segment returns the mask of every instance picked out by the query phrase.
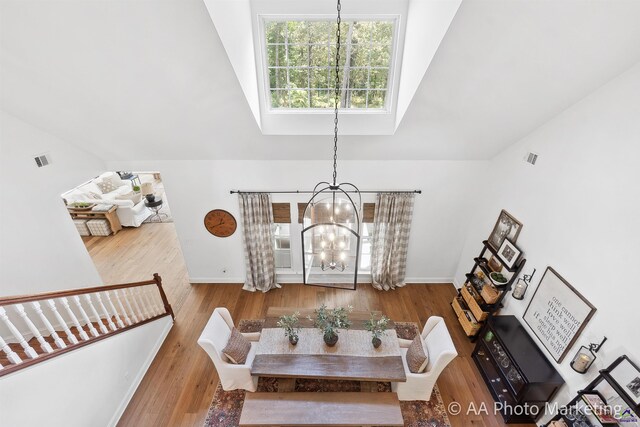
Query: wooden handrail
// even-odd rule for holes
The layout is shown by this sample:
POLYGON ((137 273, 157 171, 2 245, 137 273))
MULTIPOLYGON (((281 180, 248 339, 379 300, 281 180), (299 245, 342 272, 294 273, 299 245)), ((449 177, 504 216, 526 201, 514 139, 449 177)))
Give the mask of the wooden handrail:
MULTIPOLYGON (((49 292, 29 295, 13 296, 0 298, 0 306, 10 305, 43 300, 66 297, 91 293, 135 287, 156 284, 162 289, 161 280, 156 281, 155 277, 161 278, 158 274, 154 272, 154 279, 146 281, 127 283, 86 288, 82 288, 60 291, 49 292)), ((161 290, 161 295, 163 295, 163 302, 165 301, 166 297, 163 290, 161 290)))
MULTIPOLYGON (((4 297, 0 299, 0 320, 5 323, 17 341, 27 350, 31 351, 28 358, 14 360, 10 359, 12 364, 2 366, 0 370, 0 377, 85 346, 109 337, 170 315, 175 320, 173 311, 162 286, 162 278, 155 272, 152 280, 129 283, 42 293, 30 295, 4 297), (25 340, 21 332, 13 324, 4 306, 16 305, 15 309, 24 315, 23 303, 33 303, 48 327, 48 331, 56 340, 56 348, 52 350, 50 346, 45 347, 46 353, 36 354, 25 340), (62 298, 62 304, 68 311, 77 328, 80 335, 73 343, 66 344, 59 339, 55 329, 43 314, 38 302, 62 298), (86 333, 83 340, 79 341, 82 326, 75 317, 67 303, 66 297, 73 297, 79 311, 89 326, 93 335, 88 339, 86 333), (149 286, 156 285, 159 293, 151 296, 144 290, 119 293, 113 293, 118 300, 120 312, 115 306, 107 292, 130 288, 149 286), (133 317, 133 321, 126 317, 127 327, 120 319, 119 315, 127 316, 127 311, 121 302, 125 302, 133 317), (92 325, 86 312, 93 313, 92 317, 100 325, 100 334, 92 325), (84 310, 78 298, 79 295, 87 295, 84 303, 88 304, 88 310, 84 310), (102 320, 106 320, 111 330, 109 330, 101 324, 102 320), (160 306, 158 300, 153 301, 159 294, 163 307, 160 306), (86 294, 96 294, 92 302, 92 296, 86 294), (106 300, 101 299, 100 292, 106 300)), ((56 309, 54 301, 48 301, 58 321, 63 321, 56 309)), ((0 351, 8 356, 13 351, 5 345, 0 351)), ((46 344, 36 330, 33 335, 40 341, 41 347, 46 344)), ((68 335, 69 330, 65 327, 68 335)))

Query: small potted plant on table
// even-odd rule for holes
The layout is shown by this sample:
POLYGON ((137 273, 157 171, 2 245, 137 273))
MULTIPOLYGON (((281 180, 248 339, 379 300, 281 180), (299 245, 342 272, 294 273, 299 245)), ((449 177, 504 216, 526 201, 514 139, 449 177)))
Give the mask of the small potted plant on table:
POLYGON ((389 323, 389 318, 383 315, 377 320, 373 312, 371 314, 371 318, 365 322, 365 329, 372 333, 372 344, 374 348, 378 348, 382 344, 381 337, 385 330, 386 330, 389 323))
POLYGON ((298 343, 299 338, 298 333, 300 329, 299 325, 299 312, 295 312, 290 315, 285 315, 281 316, 277 323, 277 326, 283 329, 286 337, 288 337, 290 344, 295 345, 298 343))
POLYGON ((331 309, 327 309, 326 305, 323 304, 319 309, 315 310, 316 317, 315 320, 310 318, 310 320, 314 320, 314 324, 316 328, 319 328, 323 335, 323 338, 327 346, 334 347, 338 340, 338 329, 347 329, 352 325, 348 318, 348 314, 354 309, 350 306, 346 308, 342 307, 331 309))

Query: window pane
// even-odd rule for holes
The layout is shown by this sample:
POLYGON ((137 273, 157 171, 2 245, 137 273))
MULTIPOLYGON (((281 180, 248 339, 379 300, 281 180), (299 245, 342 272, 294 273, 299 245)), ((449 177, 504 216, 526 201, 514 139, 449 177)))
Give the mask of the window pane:
POLYGON ((372 43, 387 44, 392 39, 393 33, 393 24, 389 22, 377 22, 371 26, 371 39, 372 43))
POLYGON ((367 82, 368 78, 368 70, 364 68, 356 68, 350 70, 350 77, 349 86, 350 88, 359 89, 368 88, 367 82))
POLYGON ((288 43, 309 43, 309 29, 306 21, 291 21, 287 23, 287 32, 288 43))
POLYGON ((312 66, 319 67, 327 67, 329 59, 329 47, 326 45, 313 45, 311 48, 311 62, 312 66))
POLYGON ((353 32, 352 43, 369 43, 371 32, 372 22, 354 22, 353 32))
POLYGON ((277 44, 275 45, 268 45, 267 48, 268 62, 269 66, 287 66, 286 57, 286 48, 284 44, 277 44))
POLYGON ((367 90, 351 90, 350 93, 350 103, 349 108, 366 108, 366 102, 367 90))
POLYGON ((368 67, 370 62, 370 46, 367 44, 363 45, 355 45, 352 47, 350 65, 357 67, 368 67))
POLYGON ((369 90, 368 108, 384 108, 385 103, 386 91, 378 90, 369 90))
POLYGON ((309 108, 310 104, 309 103, 309 92, 306 90, 296 90, 290 90, 290 104, 292 108, 309 108))
POLYGON ((388 73, 388 69, 371 69, 369 83, 370 81, 370 87, 374 89, 384 89, 387 87, 388 73))
POLYGON ((285 91, 278 90, 280 91, 271 91, 272 105, 273 108, 289 107, 288 100, 288 93, 285 91))
POLYGON ((372 45, 371 48, 371 54, 370 52, 371 60, 371 67, 386 67, 390 66, 390 47, 385 45, 372 45))
POLYGON ((311 76, 310 87, 318 89, 327 89, 329 88, 328 84, 329 68, 315 68, 311 70, 311 76))
POLYGON ((335 26, 336 25, 332 25, 332 22, 326 21, 315 21, 310 24, 310 37, 313 43, 324 44, 328 43, 329 37, 329 32, 332 31, 335 26))
POLYGON ((321 91, 311 91, 311 108, 331 108, 333 100, 329 98, 329 92, 320 90, 321 91))
POLYGON ((267 22, 265 26, 266 41, 269 45, 269 43, 285 43, 285 23, 281 22, 267 22))
POLYGON ((289 81, 291 89, 302 88, 306 89, 308 86, 308 77, 309 70, 302 68, 300 69, 289 69, 289 81))
POLYGON ((309 67, 309 55, 308 57, 309 45, 289 45, 289 67, 309 67))

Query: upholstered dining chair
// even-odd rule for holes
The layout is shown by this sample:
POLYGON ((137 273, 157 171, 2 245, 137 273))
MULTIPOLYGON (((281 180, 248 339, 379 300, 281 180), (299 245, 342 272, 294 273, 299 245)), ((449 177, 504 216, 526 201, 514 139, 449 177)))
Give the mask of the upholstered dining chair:
POLYGON ((251 343, 251 349, 244 364, 232 364, 222 352, 228 342, 234 324, 231 315, 225 307, 215 308, 207 324, 203 330, 199 339, 198 343, 207 353, 212 360, 218 373, 223 390, 227 391, 241 389, 254 392, 257 388, 258 378, 251 375, 250 371, 255 355, 256 346, 260 336, 260 332, 252 333, 242 333, 251 343))
POLYGON ((429 355, 429 360, 425 372, 418 374, 409 371, 406 359, 406 355, 408 348, 412 341, 411 340, 399 339, 404 367, 407 379, 407 382, 392 382, 392 390, 398 394, 399 400, 404 401, 421 400, 426 401, 430 400, 434 385, 439 376, 444 369, 458 354, 449 333, 443 318, 436 316, 431 316, 427 321, 422 331, 421 336, 428 351, 429 355))

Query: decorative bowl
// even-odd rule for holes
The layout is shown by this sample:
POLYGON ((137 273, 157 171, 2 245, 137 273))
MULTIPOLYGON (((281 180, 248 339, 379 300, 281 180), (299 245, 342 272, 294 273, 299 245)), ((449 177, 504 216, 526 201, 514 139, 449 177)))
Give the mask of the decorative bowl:
POLYGON ((490 273, 489 277, 492 283, 496 286, 504 286, 508 283, 508 279, 503 275, 501 273, 495 272, 491 272, 493 273, 490 273))

